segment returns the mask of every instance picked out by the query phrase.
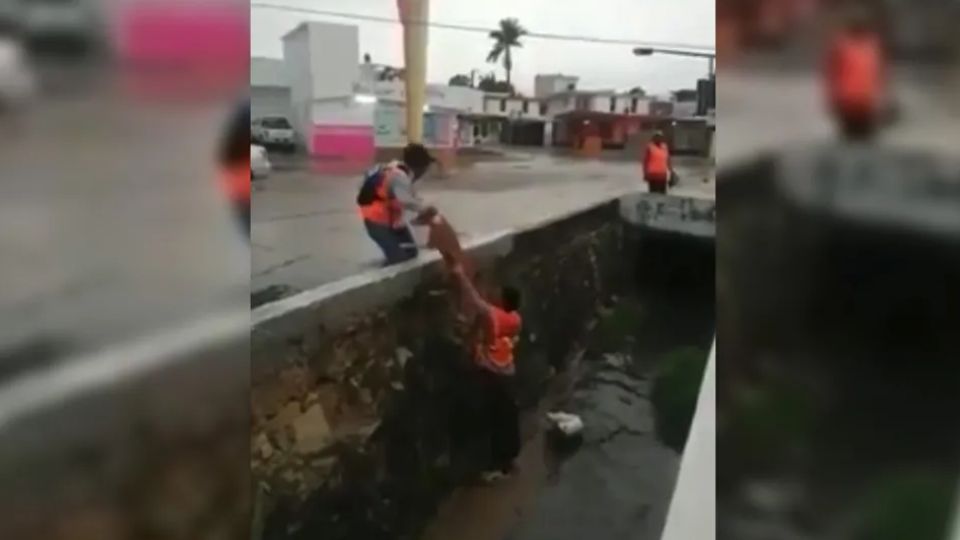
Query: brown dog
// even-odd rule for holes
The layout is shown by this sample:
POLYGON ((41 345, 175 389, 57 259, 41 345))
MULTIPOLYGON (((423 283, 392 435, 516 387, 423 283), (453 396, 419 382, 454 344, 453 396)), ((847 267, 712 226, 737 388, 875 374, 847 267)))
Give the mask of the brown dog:
MULTIPOLYGON (((428 246, 438 250, 443 257, 447 271, 451 272, 454 267, 459 266, 463 268, 463 273, 472 280, 475 275, 471 264, 463 252, 456 232, 449 223, 441 215, 435 215, 428 223, 429 229, 428 246)), ((469 318, 472 314, 466 299, 463 298, 461 304, 461 316, 469 318)))

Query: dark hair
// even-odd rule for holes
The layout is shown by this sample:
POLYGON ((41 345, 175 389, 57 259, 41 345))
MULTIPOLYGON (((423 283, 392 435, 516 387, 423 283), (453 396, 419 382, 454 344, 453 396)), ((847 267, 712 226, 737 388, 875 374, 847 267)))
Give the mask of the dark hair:
POLYGON ((430 164, 435 161, 422 144, 416 143, 410 143, 403 149, 402 156, 402 160, 413 172, 415 177, 419 177, 426 171, 430 164))
POLYGON ((227 127, 227 130, 222 139, 220 147, 219 158, 221 165, 226 166, 238 165, 249 161, 250 147, 250 101, 244 101, 234 112, 227 127))
POLYGON ((501 293, 501 300, 503 309, 507 311, 517 311, 521 305, 521 293, 517 288, 510 286, 503 286, 501 293))

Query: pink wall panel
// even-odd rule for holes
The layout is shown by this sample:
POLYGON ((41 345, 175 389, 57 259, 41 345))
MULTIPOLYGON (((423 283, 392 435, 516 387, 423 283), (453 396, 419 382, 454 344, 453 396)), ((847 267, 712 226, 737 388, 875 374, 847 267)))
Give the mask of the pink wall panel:
POLYGON ((314 125, 310 138, 310 152, 312 156, 361 161, 373 159, 375 150, 373 126, 327 125, 314 125))
POLYGON ((188 2, 164 0, 135 0, 123 4, 114 15, 114 46, 119 57, 130 69, 124 71, 129 84, 136 90, 154 94, 169 92, 202 92, 207 91, 235 93, 238 88, 249 84, 249 14, 240 3, 233 1, 188 2))

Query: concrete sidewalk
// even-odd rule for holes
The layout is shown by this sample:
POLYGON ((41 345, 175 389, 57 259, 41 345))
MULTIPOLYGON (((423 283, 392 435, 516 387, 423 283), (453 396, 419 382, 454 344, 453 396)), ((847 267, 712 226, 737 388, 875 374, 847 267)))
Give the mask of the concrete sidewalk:
MULTIPOLYGON (((318 286, 378 265, 382 257, 375 245, 367 237, 357 216, 354 199, 360 175, 320 175, 301 168, 292 170, 286 167, 269 178, 256 183, 253 198, 251 292, 259 303, 318 286)), ((636 163, 577 159, 530 153, 500 161, 484 161, 456 171, 447 178, 427 178, 418 186, 421 196, 436 206, 454 225, 463 240, 480 235, 520 227, 627 193, 646 189, 636 163)), ((695 167, 686 159, 678 170, 682 182, 675 191, 713 198, 713 170, 705 164, 695 167)))

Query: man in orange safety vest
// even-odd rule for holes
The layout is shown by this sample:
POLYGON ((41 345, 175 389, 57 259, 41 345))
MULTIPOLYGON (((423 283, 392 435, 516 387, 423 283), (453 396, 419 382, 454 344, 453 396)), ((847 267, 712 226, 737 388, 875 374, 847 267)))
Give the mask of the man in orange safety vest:
POLYGON ((662 133, 658 131, 653 136, 651 141, 647 146, 643 158, 643 166, 644 178, 648 185, 650 193, 666 193, 668 184, 671 178, 672 170, 670 159, 670 151, 662 133))
POLYGON ((853 139, 865 139, 873 135, 881 119, 886 89, 886 61, 883 44, 879 33, 865 12, 853 12, 842 29, 832 37, 826 60, 825 71, 826 94, 830 110, 844 135, 853 139))
POLYGON ((519 411, 512 387, 515 370, 515 348, 522 325, 522 318, 519 312, 521 298, 519 290, 509 286, 502 287, 499 300, 496 304, 486 301, 477 290, 461 263, 453 262, 452 270, 459 282, 461 293, 479 316, 479 336, 473 347, 472 355, 484 403, 481 428, 489 439, 489 449, 487 469, 483 474, 484 480, 492 481, 512 473, 513 463, 520 450, 519 411))

